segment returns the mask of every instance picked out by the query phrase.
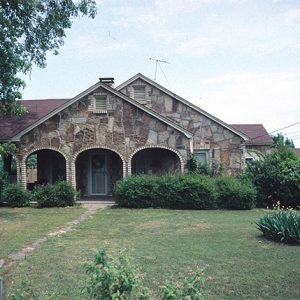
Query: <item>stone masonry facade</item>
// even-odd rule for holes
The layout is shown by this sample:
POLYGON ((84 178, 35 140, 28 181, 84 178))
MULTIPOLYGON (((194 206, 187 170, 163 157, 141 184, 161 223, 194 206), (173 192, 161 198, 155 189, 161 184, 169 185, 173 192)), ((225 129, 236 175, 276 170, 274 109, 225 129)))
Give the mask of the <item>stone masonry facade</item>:
POLYGON ((188 138, 182 133, 170 126, 157 119, 113 94, 101 88, 96 90, 91 94, 81 99, 38 126, 23 136, 20 141, 16 157, 21 170, 19 177, 20 181, 26 184, 26 160, 29 155, 38 150, 47 149, 54 150, 62 154, 66 161, 66 177, 75 187, 76 183, 75 164, 77 156, 82 152, 89 149, 105 149, 110 150, 118 154, 122 161, 123 166, 123 177, 131 174, 131 160, 134 154, 142 149, 153 148, 158 148, 167 149, 177 154, 180 160, 181 165, 180 167, 182 172, 187 162, 189 153, 188 148, 190 143, 188 138), (104 113, 96 114, 88 109, 91 103, 90 96, 96 93, 107 94, 107 111, 104 113))
MULTIPOLYGON (((144 80, 142 75, 120 87, 115 88, 100 82, 74 98, 67 101, 52 114, 48 114, 42 121, 34 123, 31 127, 20 133, 17 142, 17 151, 16 156, 18 181, 26 185, 26 161, 29 156, 41 150, 51 150, 61 154, 65 160, 66 180, 70 181, 76 189, 79 178, 76 174, 77 158, 81 157, 81 165, 85 165, 82 152, 89 151, 91 156, 98 148, 102 151, 111 151, 120 158, 121 170, 116 171, 112 178, 121 172, 123 179, 133 173, 133 160, 135 159, 134 169, 140 169, 144 167, 137 157, 147 160, 147 154, 157 156, 144 165, 152 165, 154 169, 164 165, 164 169, 170 165, 170 170, 176 169, 180 172, 186 172, 189 158, 198 152, 204 152, 209 163, 213 162, 224 165, 229 175, 234 174, 242 169, 245 163, 245 137, 225 123, 194 106, 178 96, 161 88, 150 80, 144 80), (143 87, 145 94, 143 100, 133 98, 136 86, 143 87), (105 103, 97 110, 92 109, 98 95, 105 96, 105 103), (163 153, 167 151, 172 154, 165 157, 165 164, 159 164, 157 160, 164 161, 163 153), (160 153, 152 149, 163 149, 160 153), (136 155, 143 151, 143 155, 136 155)), ((114 156, 110 155, 108 161, 112 166, 114 156)))
POLYGON ((145 98, 144 105, 164 116, 170 119, 193 134, 193 146, 194 150, 209 150, 210 161, 223 164, 227 169, 230 175, 238 171, 244 167, 244 148, 242 145, 243 141, 240 137, 224 127, 185 104, 167 94, 155 87, 147 83, 141 79, 137 79, 129 85, 122 89, 121 92, 132 98, 134 94, 134 86, 145 86, 145 98))

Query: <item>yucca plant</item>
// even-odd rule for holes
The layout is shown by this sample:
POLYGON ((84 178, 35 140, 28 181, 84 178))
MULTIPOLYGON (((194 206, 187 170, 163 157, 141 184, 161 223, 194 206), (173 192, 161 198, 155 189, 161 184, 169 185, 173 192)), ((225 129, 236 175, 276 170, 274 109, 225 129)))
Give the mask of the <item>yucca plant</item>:
POLYGON ((280 207, 280 203, 277 203, 277 205, 273 207, 275 211, 273 211, 260 219, 256 224, 265 237, 276 241, 291 244, 300 244, 300 216, 299 212, 294 210, 290 208, 285 209, 284 207, 280 207))

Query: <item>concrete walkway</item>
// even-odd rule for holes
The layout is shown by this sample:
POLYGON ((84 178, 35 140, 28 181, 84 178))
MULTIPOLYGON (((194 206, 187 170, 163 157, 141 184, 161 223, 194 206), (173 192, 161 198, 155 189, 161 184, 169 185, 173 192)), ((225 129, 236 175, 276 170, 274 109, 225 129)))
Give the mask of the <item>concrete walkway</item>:
POLYGON ((90 217, 95 214, 98 209, 102 209, 106 207, 112 206, 116 203, 113 201, 82 201, 81 203, 83 208, 86 208, 86 211, 84 212, 76 219, 67 223, 64 225, 57 228, 45 235, 39 238, 33 242, 24 246, 21 250, 12 253, 8 256, 8 260, 0 259, 0 268, 9 267, 13 264, 13 262, 25 257, 29 253, 40 247, 42 244, 52 237, 60 236, 76 229, 76 226, 90 217))

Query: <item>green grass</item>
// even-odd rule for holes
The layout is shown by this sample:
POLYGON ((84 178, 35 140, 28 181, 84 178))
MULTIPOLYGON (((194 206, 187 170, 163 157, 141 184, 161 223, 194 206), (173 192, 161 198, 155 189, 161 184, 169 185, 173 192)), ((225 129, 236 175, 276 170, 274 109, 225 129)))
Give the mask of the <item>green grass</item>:
POLYGON ((82 213, 84 209, 78 207, 66 208, 52 208, 46 209, 24 208, 8 208, 0 207, 0 259, 6 258, 8 254, 20 250, 24 245, 33 241, 39 237, 45 234, 52 229, 74 219, 82 213))
POLYGON ((38 250, 32 253, 18 263, 5 278, 10 291, 15 290, 23 282, 30 286, 38 299, 88 299, 81 292, 86 277, 83 267, 84 263, 92 260, 97 249, 104 246, 110 254, 115 254, 120 250, 124 250, 143 278, 143 283, 151 289, 151 299, 158 299, 159 287, 171 279, 179 281, 186 277, 187 273, 198 266, 206 269, 208 299, 300 299, 300 247, 286 245, 269 241, 262 239, 254 223, 266 212, 262 210, 242 211, 182 211, 154 209, 140 210, 118 209, 105 209, 100 211, 90 219, 80 225, 77 230, 63 236, 50 239, 38 250))

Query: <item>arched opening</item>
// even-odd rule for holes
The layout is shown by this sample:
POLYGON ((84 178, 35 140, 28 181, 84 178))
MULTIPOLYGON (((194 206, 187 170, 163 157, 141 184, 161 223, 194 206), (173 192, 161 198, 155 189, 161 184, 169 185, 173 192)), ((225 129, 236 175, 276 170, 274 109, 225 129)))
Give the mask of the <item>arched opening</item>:
POLYGON ((114 194, 114 188, 116 181, 122 179, 123 175, 123 162, 120 156, 116 152, 106 149, 101 149, 95 148, 93 149, 89 149, 82 152, 77 156, 75 164, 76 172, 76 187, 83 197, 89 197, 93 196, 97 197, 102 196, 110 196, 114 194))
POLYGON ((66 161, 63 155, 55 150, 46 149, 42 149, 34 152, 29 155, 26 160, 26 183, 28 189, 33 189, 36 185, 41 184, 52 184, 60 180, 66 180, 66 161))
POLYGON ((146 148, 148 149, 143 149, 134 154, 132 158, 132 174, 152 174, 159 175, 169 173, 175 173, 181 171, 181 164, 179 156, 174 152, 170 150, 161 148, 146 148))
POLYGON ((0 155, 0 175, 4 180, 4 178, 10 183, 16 183, 17 181, 17 164, 16 160, 14 156, 10 154, 6 154, 6 155, 2 157, 0 155))

